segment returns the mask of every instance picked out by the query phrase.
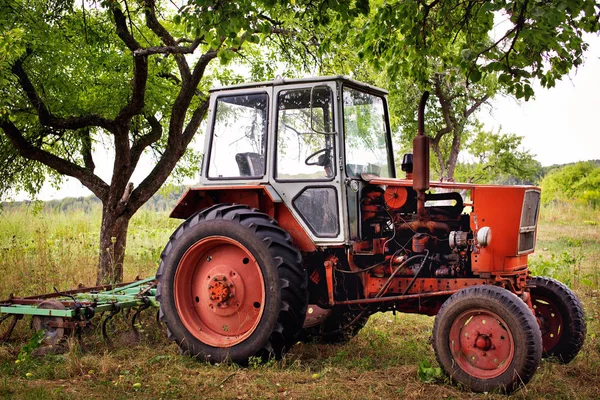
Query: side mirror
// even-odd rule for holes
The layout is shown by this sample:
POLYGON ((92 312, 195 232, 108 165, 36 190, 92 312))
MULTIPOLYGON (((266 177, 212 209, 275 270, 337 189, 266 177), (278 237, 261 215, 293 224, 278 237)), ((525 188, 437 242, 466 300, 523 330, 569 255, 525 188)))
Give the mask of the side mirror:
POLYGON ((310 98, 310 122, 311 130, 315 133, 327 135, 335 135, 336 133, 334 129, 333 100, 333 94, 331 88, 325 85, 311 87, 310 98))

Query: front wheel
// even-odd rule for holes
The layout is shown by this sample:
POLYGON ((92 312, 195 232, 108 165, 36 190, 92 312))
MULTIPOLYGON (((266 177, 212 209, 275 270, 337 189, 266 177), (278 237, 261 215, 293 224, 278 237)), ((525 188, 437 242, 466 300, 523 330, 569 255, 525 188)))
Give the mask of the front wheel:
POLYGON ((244 205, 228 205, 220 204, 194 214, 175 231, 160 257, 162 261, 158 271, 157 299, 160 303, 161 320, 167 324, 170 338, 175 341, 185 353, 212 362, 232 361, 243 365, 250 357, 279 358, 295 341, 304 321, 307 304, 307 280, 300 253, 293 246, 290 235, 281 229, 273 219, 244 205))
POLYGON ((545 277, 534 277, 529 281, 532 304, 542 332, 543 348, 543 357, 555 357, 560 363, 568 363, 578 354, 583 345, 586 334, 586 327, 584 311, 581 303, 575 294, 567 287, 559 281, 545 277))
POLYGON ((534 374, 540 362, 542 353, 542 341, 540 329, 534 316, 526 304, 514 294, 502 288, 493 286, 478 286, 464 289, 451 296, 442 306, 435 320, 433 332, 433 343, 436 357, 440 365, 449 376, 474 391, 481 392, 499 390, 509 393, 515 390, 522 384, 526 384, 534 374))

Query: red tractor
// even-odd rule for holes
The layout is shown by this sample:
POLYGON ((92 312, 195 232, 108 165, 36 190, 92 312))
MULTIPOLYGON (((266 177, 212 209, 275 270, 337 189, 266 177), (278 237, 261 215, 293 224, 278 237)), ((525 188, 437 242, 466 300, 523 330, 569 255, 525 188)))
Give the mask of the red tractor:
POLYGON ((298 341, 346 342, 362 328, 373 312, 394 311, 436 315, 432 341, 439 365, 454 380, 476 391, 502 390, 509 392, 530 381, 543 356, 567 363, 581 350, 586 330, 582 304, 568 287, 550 278, 530 276, 527 258, 534 250, 541 189, 530 186, 501 186, 429 182, 429 139, 424 133, 425 94, 419 107, 419 131, 412 154, 404 155, 402 166, 406 179, 396 177, 385 91, 344 77, 324 77, 237 85, 212 91, 200 186, 187 191, 170 216, 185 219, 165 247, 157 274, 161 319, 168 325, 169 335, 189 355, 213 362, 231 361, 243 364, 251 357, 279 357, 298 341))

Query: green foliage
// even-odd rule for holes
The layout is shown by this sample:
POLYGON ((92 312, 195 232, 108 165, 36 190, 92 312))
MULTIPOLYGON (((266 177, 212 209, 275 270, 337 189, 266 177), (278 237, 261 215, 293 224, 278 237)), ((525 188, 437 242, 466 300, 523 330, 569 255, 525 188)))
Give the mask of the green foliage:
POLYGON ((571 288, 579 278, 580 272, 578 267, 584 256, 574 255, 570 252, 564 251, 559 254, 551 254, 550 259, 540 259, 532 260, 529 264, 529 268, 533 276, 543 276, 555 278, 571 288))
POLYGON ((417 376, 420 381, 424 383, 431 383, 442 379, 443 375, 442 376, 442 371, 440 367, 432 367, 430 362, 428 360, 424 360, 420 362, 417 371, 417 376))
POLYGON ((592 162, 580 162, 550 171, 544 178, 541 183, 542 191, 542 203, 547 204, 554 202, 578 202, 596 208, 600 206, 600 165, 592 162))
MULTIPOLYGON (((595 32, 599 30, 598 18, 600 6, 595 0, 506 1, 489 1, 485 2, 449 0, 428 2, 393 0, 382 3, 371 1, 371 12, 363 27, 353 35, 359 47, 360 56, 367 59, 376 60, 376 64, 386 68, 388 74, 393 80, 402 77, 426 84, 433 74, 456 66, 470 82, 477 83, 490 74, 498 76, 498 82, 519 98, 529 99, 533 94, 532 81, 537 78, 543 87, 552 87, 557 80, 582 63, 582 56, 588 45, 583 40, 583 32, 595 32), (493 35, 494 30, 501 32, 493 35)), ((348 32, 343 31, 337 38, 340 43, 347 40, 348 32)))
POLYGON ((46 330, 42 329, 35 332, 31 338, 26 344, 22 346, 16 359, 16 363, 23 363, 29 361, 33 352, 41 346, 43 342, 45 336, 46 330))
POLYGON ((541 165, 528 150, 521 150, 522 137, 512 134, 495 133, 484 131, 481 125, 477 125, 474 134, 470 139, 466 146, 467 151, 476 158, 474 163, 458 163, 455 178, 459 181, 479 183, 500 183, 521 184, 525 183, 533 184, 541 169, 541 165))

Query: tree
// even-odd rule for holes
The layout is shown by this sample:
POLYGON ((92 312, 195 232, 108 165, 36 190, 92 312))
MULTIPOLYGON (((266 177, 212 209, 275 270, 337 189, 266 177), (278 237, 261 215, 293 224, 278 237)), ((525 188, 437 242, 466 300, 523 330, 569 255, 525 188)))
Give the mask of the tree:
POLYGON ((2 159, 0 194, 15 186, 35 192, 49 173, 59 180, 61 176, 75 177, 103 202, 97 282, 120 281, 123 275, 123 264, 128 224, 131 217, 162 185, 184 155, 208 109, 206 90, 211 84, 207 71, 208 63, 217 58, 225 65, 248 44, 258 42, 269 35, 286 34, 277 19, 289 10, 269 1, 208 2, 202 1, 190 2, 174 14, 154 0, 128 1, 104 1, 75 7, 72 0, 3 0, 0 16, 3 34, 0 38, 0 131, 0 152, 2 159), (104 182, 95 172, 93 148, 106 141, 115 153, 111 181, 104 182), (144 152, 154 153, 156 164, 137 187, 129 181, 144 152))
POLYGON ((542 203, 547 204, 555 201, 562 202, 578 202, 595 208, 600 206, 600 166, 594 162, 588 161, 567 165, 550 171, 543 179, 541 183, 542 191, 542 203))
POLYGON ((333 35, 325 36, 321 49, 325 59, 333 65, 340 65, 331 54, 341 55, 344 60, 364 68, 356 59, 364 60, 375 68, 377 84, 389 88, 391 109, 401 127, 405 144, 416 134, 416 105, 421 92, 426 89, 432 92, 426 123, 440 179, 453 180, 459 153, 471 130, 476 124, 474 112, 499 92, 506 92, 527 100, 533 95, 532 82, 537 79, 543 87, 551 87, 572 68, 581 65, 587 44, 582 39, 583 32, 599 32, 600 5, 593 0, 580 0, 534 2, 529 0, 507 1, 462 1, 454 0, 412 1, 393 0, 385 2, 372 1, 368 10, 349 21, 333 11, 323 18, 337 19, 336 29, 328 29, 333 35), (351 51, 339 51, 346 45, 351 51), (500 34, 494 35, 492 30, 499 30, 500 34))
POLYGON ((521 150, 522 137, 512 134, 504 134, 485 131, 479 124, 475 129, 475 134, 466 145, 467 152, 473 157, 473 162, 458 163, 456 174, 460 181, 482 183, 527 184, 533 184, 541 170, 541 165, 528 150, 521 150))

